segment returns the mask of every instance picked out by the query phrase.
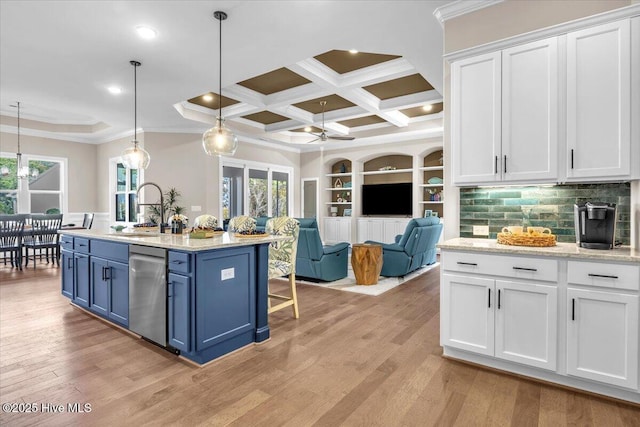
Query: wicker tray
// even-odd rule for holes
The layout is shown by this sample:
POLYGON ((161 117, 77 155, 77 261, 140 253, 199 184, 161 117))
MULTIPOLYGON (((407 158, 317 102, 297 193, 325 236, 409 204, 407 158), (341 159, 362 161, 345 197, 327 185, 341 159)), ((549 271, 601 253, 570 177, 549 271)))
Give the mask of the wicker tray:
POLYGON ((247 235, 238 233, 234 233, 234 237, 241 238, 256 238, 269 236, 269 234, 267 233, 255 234, 251 234, 247 235))
POLYGON ((223 231, 212 231, 198 230, 200 231, 195 231, 187 233, 185 234, 188 234, 189 238, 196 239, 213 238, 214 236, 221 235, 225 232, 223 231))
POLYGON ((556 235, 544 233, 529 234, 531 233, 518 233, 502 232, 497 234, 497 243, 507 245, 518 246, 545 247, 556 246, 556 235))

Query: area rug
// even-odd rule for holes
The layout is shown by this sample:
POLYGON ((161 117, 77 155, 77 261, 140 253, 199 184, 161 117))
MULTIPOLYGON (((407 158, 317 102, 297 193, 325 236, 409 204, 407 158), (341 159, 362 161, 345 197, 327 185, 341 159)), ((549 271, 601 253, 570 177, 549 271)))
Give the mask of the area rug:
MULTIPOLYGON (((396 287, 437 267, 440 263, 436 262, 435 264, 423 267, 403 277, 386 277, 380 276, 377 284, 365 286, 356 284, 355 277, 349 262, 348 274, 346 278, 331 282, 316 282, 296 279, 297 283, 344 291, 376 296, 380 295, 396 287)), ((289 280, 285 278, 275 280, 289 280)))

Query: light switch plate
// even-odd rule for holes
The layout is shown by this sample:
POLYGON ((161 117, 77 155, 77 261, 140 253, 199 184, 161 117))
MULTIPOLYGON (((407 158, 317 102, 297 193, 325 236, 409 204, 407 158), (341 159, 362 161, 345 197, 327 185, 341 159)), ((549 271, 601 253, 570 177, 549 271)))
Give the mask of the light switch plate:
POLYGON ((473 235, 488 236, 489 234, 489 226, 473 226, 473 235))
POLYGON ((194 212, 200 212, 202 210, 201 206, 191 206, 191 211, 194 212))

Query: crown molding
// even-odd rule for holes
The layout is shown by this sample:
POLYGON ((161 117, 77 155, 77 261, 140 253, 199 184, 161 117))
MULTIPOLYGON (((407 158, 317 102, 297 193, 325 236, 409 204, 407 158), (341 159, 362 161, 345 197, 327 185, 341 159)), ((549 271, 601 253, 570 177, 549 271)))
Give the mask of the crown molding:
POLYGON ((585 28, 639 15, 640 15, 640 4, 634 4, 628 6, 575 20, 536 30, 488 43, 448 53, 442 56, 444 59, 450 62, 469 57, 501 50, 518 44, 522 44, 551 37, 558 36, 585 28))
POLYGON ((503 2, 505 0, 458 0, 449 3, 438 8, 433 13, 433 14, 439 22, 441 26, 444 26, 445 21, 466 14, 503 2))

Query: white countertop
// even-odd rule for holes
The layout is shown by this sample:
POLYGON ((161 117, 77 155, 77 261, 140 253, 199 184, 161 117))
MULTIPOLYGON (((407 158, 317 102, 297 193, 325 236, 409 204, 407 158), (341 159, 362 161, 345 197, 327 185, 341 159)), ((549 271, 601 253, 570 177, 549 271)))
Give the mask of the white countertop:
POLYGON ((276 236, 270 235, 262 237, 247 237, 241 238, 235 237, 233 233, 226 232, 220 235, 211 238, 199 239, 192 239, 188 237, 188 233, 182 234, 175 234, 151 232, 147 233, 141 232, 128 233, 125 231, 121 232, 92 230, 83 229, 81 230, 59 230, 60 234, 86 238, 107 240, 124 243, 188 251, 200 251, 221 248, 247 246, 275 241, 286 240, 286 236, 276 236))
POLYGON ((499 244, 494 239, 462 238, 454 238, 438 244, 437 247, 446 250, 458 250, 505 254, 556 257, 600 260, 607 261, 633 262, 640 263, 640 249, 624 246, 610 250, 601 250, 580 248, 574 243, 557 243, 557 245, 552 247, 536 247, 514 246, 499 244))

